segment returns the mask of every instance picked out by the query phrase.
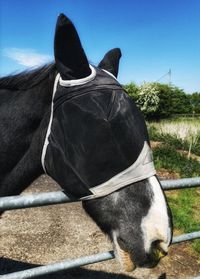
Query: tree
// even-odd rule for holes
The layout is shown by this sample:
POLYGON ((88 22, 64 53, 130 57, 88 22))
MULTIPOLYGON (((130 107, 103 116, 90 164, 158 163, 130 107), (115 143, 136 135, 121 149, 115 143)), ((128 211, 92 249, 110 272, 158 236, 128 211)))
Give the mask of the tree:
POLYGON ((190 95, 189 96, 188 94, 190 103, 192 110, 192 112, 196 113, 200 113, 200 93, 196 92, 190 95))
POLYGON ((139 89, 137 85, 134 83, 132 82, 128 84, 123 86, 126 91, 130 97, 131 97, 136 101, 138 98, 139 89))
POLYGON ((186 95, 184 91, 183 90, 178 88, 179 87, 173 87, 172 90, 172 99, 171 114, 183 114, 192 113, 192 109, 190 104, 189 95, 186 95))
POLYGON ((159 93, 158 92, 159 100, 159 105, 154 115, 152 116, 157 119, 163 118, 167 118, 170 117, 171 113, 172 101, 173 90, 171 86, 167 84, 155 83, 158 89, 159 93))

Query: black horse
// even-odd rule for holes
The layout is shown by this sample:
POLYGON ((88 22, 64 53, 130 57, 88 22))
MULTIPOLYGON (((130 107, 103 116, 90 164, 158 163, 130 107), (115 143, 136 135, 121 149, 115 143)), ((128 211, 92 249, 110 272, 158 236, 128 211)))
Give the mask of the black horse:
POLYGON ((117 256, 125 269, 130 270, 137 266, 155 266, 161 257, 166 254, 172 237, 171 226, 171 218, 163 192, 156 176, 150 154, 149 141, 145 123, 139 110, 125 92, 116 79, 121 53, 119 49, 114 49, 108 52, 97 67, 89 65, 75 28, 71 21, 61 14, 58 19, 56 28, 54 45, 55 53, 55 63, 43 67, 32 71, 6 77, 0 79, 0 137, 1 141, 0 150, 0 196, 16 195, 21 193, 28 185, 45 171, 60 184, 66 193, 74 198, 82 200, 84 209, 113 242, 117 256))

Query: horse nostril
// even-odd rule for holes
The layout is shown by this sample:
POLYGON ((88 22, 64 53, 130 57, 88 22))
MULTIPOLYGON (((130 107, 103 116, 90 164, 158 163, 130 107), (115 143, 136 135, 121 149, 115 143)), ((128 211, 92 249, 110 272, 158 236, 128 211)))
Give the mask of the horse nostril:
POLYGON ((152 250, 157 249, 159 247, 161 240, 156 240, 152 242, 151 245, 152 250))

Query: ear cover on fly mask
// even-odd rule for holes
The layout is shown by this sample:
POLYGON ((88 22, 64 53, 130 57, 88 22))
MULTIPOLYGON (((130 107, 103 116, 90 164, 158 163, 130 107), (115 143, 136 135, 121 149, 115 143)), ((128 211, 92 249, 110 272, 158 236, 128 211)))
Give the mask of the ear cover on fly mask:
POLYGON ((54 42, 54 52, 56 64, 58 71, 63 79, 66 80, 78 79, 83 78, 90 75, 91 71, 88 62, 87 58, 83 49, 77 32, 75 27, 68 17, 62 14, 60 14, 57 20, 54 42))
POLYGON ((98 67, 107 71, 114 75, 117 78, 119 66, 119 62, 121 57, 122 56, 121 51, 119 48, 115 48, 106 53, 104 57, 99 64, 98 67))

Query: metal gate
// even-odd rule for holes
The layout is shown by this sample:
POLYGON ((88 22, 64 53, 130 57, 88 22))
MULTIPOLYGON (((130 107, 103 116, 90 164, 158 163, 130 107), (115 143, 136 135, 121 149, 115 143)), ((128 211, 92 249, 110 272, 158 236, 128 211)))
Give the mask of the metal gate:
MULTIPOLYGON (((115 258, 114 251, 110 251, 106 252, 70 260, 68 260, 57 263, 47 265, 33 268, 0 276, 1 279, 17 279, 34 278, 38 276, 49 274, 85 265, 99 262, 109 260, 115 258)), ((0 198, 0 210, 11 210, 23 208, 34 207, 56 204, 74 202, 76 201, 69 198, 61 191, 56 192, 52 192, 37 194, 22 196, 18 196, 6 197, 0 198)), ((196 178, 189 178, 173 180, 165 180, 161 181, 162 188, 165 190, 170 190, 187 188, 196 187, 200 187, 200 177, 196 178)), ((173 237, 173 244, 198 238, 200 238, 200 231, 198 231, 173 237)), ((192 278, 200 279, 200 276, 192 278)))

